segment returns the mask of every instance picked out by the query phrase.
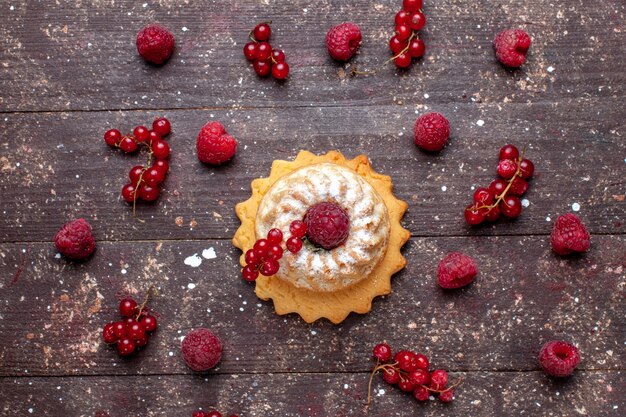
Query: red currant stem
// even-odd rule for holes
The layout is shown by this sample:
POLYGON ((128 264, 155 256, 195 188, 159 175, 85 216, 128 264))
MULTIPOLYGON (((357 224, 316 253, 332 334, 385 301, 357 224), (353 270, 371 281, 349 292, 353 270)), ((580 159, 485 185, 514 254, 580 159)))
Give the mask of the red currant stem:
POLYGON ((427 386, 423 385, 420 385, 424 388, 430 392, 441 394, 454 389, 459 386, 463 382, 463 378, 461 376, 455 383, 443 390, 435 390, 427 386))
POLYGON ((389 364, 383 364, 381 365, 379 360, 377 360, 377 363, 370 376, 369 382, 368 385, 368 395, 366 405, 369 405, 371 402, 371 388, 374 376, 379 372, 377 371, 383 370, 387 368, 392 368, 399 372, 403 372, 396 368, 397 363, 389 364))
POLYGON ((387 65, 387 64, 408 51, 410 47, 410 43, 412 39, 416 37, 416 31, 412 31, 411 35, 407 41, 407 46, 401 51, 389 59, 384 62, 379 68, 371 71, 358 71, 356 67, 351 70, 350 75, 375 75, 387 65))
POLYGON ((152 292, 156 297, 158 294, 158 292, 154 285, 151 285, 148 290, 141 305, 139 306, 137 315, 135 320, 137 320, 138 321, 145 307, 146 306, 152 292))

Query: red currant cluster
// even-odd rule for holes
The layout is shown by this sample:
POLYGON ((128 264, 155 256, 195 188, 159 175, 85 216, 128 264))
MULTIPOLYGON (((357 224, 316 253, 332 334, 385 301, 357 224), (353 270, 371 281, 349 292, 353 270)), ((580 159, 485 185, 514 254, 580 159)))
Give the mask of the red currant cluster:
POLYGON ((128 154, 143 148, 148 151, 147 166, 134 166, 129 173, 130 182, 122 187, 122 196, 125 201, 134 205, 137 200, 156 201, 160 195, 159 185, 164 181, 170 166, 166 160, 170 154, 169 144, 162 139, 171 132, 171 124, 167 118, 157 118, 152 125, 152 131, 144 126, 138 126, 133 130, 133 134, 123 136, 118 129, 109 129, 104 136, 104 140, 109 146, 118 147, 128 154), (152 164, 152 156, 157 160, 152 164))
POLYGON ((259 23, 249 35, 251 42, 245 44, 244 49, 244 55, 249 61, 253 61, 253 67, 255 71, 259 76, 263 77, 267 76, 271 72, 274 79, 283 80, 289 75, 289 66, 285 60, 285 55, 283 51, 279 49, 273 49, 268 41, 271 35, 271 29, 268 23, 259 23))
POLYGON ((122 321, 112 322, 106 324, 103 329, 102 334, 105 343, 110 344, 116 343, 118 353, 122 356, 127 356, 134 352, 137 348, 147 345, 149 337, 148 333, 152 332, 157 329, 157 319, 146 311, 146 306, 148 299, 147 295, 145 301, 139 306, 135 300, 131 298, 125 298, 120 301, 119 307, 119 311, 124 318, 122 321))
POLYGON ((371 386, 374 375, 381 371, 384 379, 388 384, 397 385, 403 392, 411 392, 417 401, 425 401, 433 394, 437 394, 440 400, 447 403, 453 401, 454 389, 463 381, 460 379, 448 387, 448 373, 443 370, 429 371, 429 360, 425 355, 403 350, 397 352, 394 357, 390 346, 384 343, 380 343, 373 348, 373 356, 377 359, 377 363, 371 375, 368 390, 368 405, 371 401, 371 386))
POLYGON ((412 62, 412 58, 419 58, 423 56, 425 52, 425 43, 418 37, 418 32, 425 26, 426 20, 425 16, 422 11, 423 0, 403 0, 403 9, 398 12, 395 16, 395 35, 390 39, 389 46, 394 55, 393 60, 396 66, 400 68, 406 68, 410 66, 412 62))
MULTIPOLYGON (((278 229, 274 228, 269 231, 267 237, 257 240, 252 248, 245 253, 246 266, 242 270, 242 275, 245 280, 250 282, 256 280, 260 273, 265 276, 272 276, 278 272, 280 266, 278 261, 282 258, 284 251, 282 247, 283 237, 283 233, 278 229)), ((307 228, 303 221, 296 220, 290 224, 291 237, 287 239, 285 245, 288 251, 295 253, 299 252, 303 245, 302 239, 305 237, 307 228)))
POLYGON ((493 222, 497 220, 503 215, 508 218, 517 218, 521 214, 522 206, 520 198, 527 190, 529 186, 527 180, 531 178, 534 172, 534 164, 529 160, 523 157, 515 146, 508 144, 500 149, 497 173, 501 178, 496 179, 486 188, 482 187, 475 190, 474 195, 474 203, 465 208, 464 215, 468 224, 477 225, 486 220, 493 222))
MULTIPOLYGON (((215 410, 208 412, 203 412, 202 410, 198 410, 192 414, 192 417, 222 417, 222 414, 215 410)), ((237 417, 239 416, 233 414, 228 417, 237 417)))

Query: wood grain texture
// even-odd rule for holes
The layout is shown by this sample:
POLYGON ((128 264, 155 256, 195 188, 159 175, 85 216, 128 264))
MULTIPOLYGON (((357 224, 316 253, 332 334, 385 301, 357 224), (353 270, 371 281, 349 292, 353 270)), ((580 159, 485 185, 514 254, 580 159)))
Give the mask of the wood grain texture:
POLYGON ((4 1, 0 28, 0 83, 0 111, 79 110, 190 108, 348 106, 399 103, 456 103, 467 101, 535 103, 594 98, 613 103, 623 95, 626 84, 623 23, 626 4, 619 0, 607 0, 591 2, 559 0, 548 3, 542 0, 496 2, 432 1, 424 4, 428 22, 423 34, 428 49, 425 59, 407 72, 399 72, 390 64, 376 77, 348 78, 343 66, 330 60, 323 39, 329 27, 350 18, 361 26, 365 41, 356 62, 361 69, 375 69, 391 56, 387 44, 393 33, 393 16, 400 7, 398 0, 368 2, 328 0, 310 3, 300 1, 288 2, 272 0, 227 2, 221 1, 190 2, 183 0, 151 2, 89 0, 77 3, 69 1, 35 3, 26 0, 4 1), (273 20, 273 45, 285 49, 292 71, 288 82, 280 85, 269 79, 259 81, 241 52, 249 31, 258 21, 273 20), (171 61, 162 68, 148 66, 136 55, 135 33, 144 25, 157 21, 174 31, 178 47, 171 61), (512 26, 526 28, 534 39, 529 61, 520 71, 509 71, 496 63, 491 42, 499 31, 512 26))

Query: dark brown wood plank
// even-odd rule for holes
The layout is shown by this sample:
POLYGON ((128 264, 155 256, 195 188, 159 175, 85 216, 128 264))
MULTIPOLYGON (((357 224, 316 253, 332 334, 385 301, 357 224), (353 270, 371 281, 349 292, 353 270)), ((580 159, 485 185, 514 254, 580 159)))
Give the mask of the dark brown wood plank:
POLYGON ((164 2, 107 1, 86 1, 75 4, 19 0, 2 3, 0 65, 0 111, 15 111, 160 108, 271 107, 438 103, 514 101, 518 103, 596 98, 622 105, 626 83, 623 22, 625 9, 624 1, 579 2, 530 0, 512 5, 483 1, 469 6, 452 0, 424 2, 428 23, 423 35, 427 45, 427 57, 406 73, 399 73, 389 64, 378 77, 347 78, 343 66, 330 60, 323 41, 328 28, 349 18, 361 25, 365 43, 356 62, 361 69, 374 69, 391 56, 386 45, 393 32, 393 16, 400 7, 400 0, 365 3, 358 1, 330 1, 319 3, 266 1, 262 2, 228 1, 192 2, 180 0, 164 2), (269 19, 274 20, 274 45, 285 49, 292 69, 289 81, 283 85, 257 78, 241 52, 248 32, 256 23, 269 19), (172 61, 160 69, 145 65, 137 55, 134 42, 137 31, 145 24, 156 21, 168 26, 176 35, 178 48, 172 61), (491 44, 498 31, 513 26, 528 29, 534 41, 528 63, 520 71, 510 72, 496 62, 491 44))
POLYGON ((435 366, 462 371, 495 370, 538 370, 537 354, 541 344, 554 338, 570 340, 580 347, 583 359, 580 368, 592 370, 623 369, 625 361, 622 336, 626 333, 624 294, 626 263, 626 242, 623 236, 594 236, 592 250, 582 257, 560 258, 551 252, 547 237, 412 238, 405 250, 409 266, 394 278, 392 295, 375 301, 370 315, 352 315, 339 327, 323 321, 308 325, 295 315, 276 316, 271 303, 258 301, 251 286, 239 277, 238 252, 228 241, 101 243, 91 261, 74 265, 56 257, 51 244, 0 245, 0 268, 3 277, 0 310, 0 376, 36 375, 178 374, 189 372, 180 357, 180 338, 193 327, 204 326, 214 329, 225 343, 225 356, 217 372, 230 373, 265 372, 366 371, 371 364, 371 347, 384 339, 397 348, 411 348, 426 352, 435 366), (161 327, 146 349, 130 360, 122 359, 99 339, 103 324, 118 319, 117 300, 124 291, 142 294, 152 284, 158 285, 162 295, 150 304, 161 316, 161 327), (460 250, 475 257, 481 272, 475 283, 465 290, 446 292, 437 287, 435 276, 436 265, 446 252, 460 250), (213 246, 218 257, 193 268, 184 264, 185 258, 213 246), (23 272, 13 279, 25 255, 23 272))
POLYGON ((102 416, 119 417, 127 415, 146 416, 188 416, 200 407, 206 410, 211 406, 217 407, 224 413, 235 413, 247 417, 285 416, 290 417, 312 417, 331 416, 340 417, 371 416, 406 417, 418 414, 425 416, 475 415, 494 416, 544 415, 573 416, 621 416, 626 403, 622 394, 626 380, 622 371, 578 372, 567 380, 551 380, 539 372, 512 373, 482 372, 453 374, 465 378, 453 403, 444 404, 436 400, 418 404, 410 395, 378 381, 374 384, 375 396, 369 409, 365 404, 368 374, 264 374, 192 376, 152 376, 57 378, 0 378, 0 404, 6 417, 32 415, 77 416, 102 416))
POLYGON ((171 170, 162 198, 155 204, 139 207, 139 215, 146 223, 134 222, 131 209, 120 199, 120 190, 132 165, 143 163, 143 158, 126 156, 106 146, 101 136, 111 126, 130 131, 137 124, 150 122, 157 113, 136 112, 114 113, 109 112, 26 114, 6 115, 0 119, 0 130, 4 135, 0 142, 1 165, 0 186, 0 241, 49 241, 64 221, 79 216, 89 217, 99 240, 231 238, 239 222, 233 210, 236 203, 249 198, 251 179, 268 175, 272 159, 293 159, 301 148, 320 153, 337 148, 351 158, 363 152, 369 155, 376 170, 392 176, 397 195, 410 203, 404 222, 415 236, 505 234, 549 234, 556 215, 572 210, 574 202, 580 205, 580 214, 592 234, 624 233, 626 213, 624 169, 626 149, 623 109, 601 101, 564 101, 558 104, 458 104, 427 107, 448 114, 454 130, 448 148, 433 156, 418 150, 412 143, 412 127, 417 114, 427 108, 390 106, 359 108, 354 107, 280 110, 270 109, 219 111, 171 111, 166 114, 173 122, 171 170), (517 221, 477 228, 467 227, 461 213, 471 200, 472 187, 486 186, 494 179, 498 148, 510 141, 520 146, 528 144, 527 156, 535 162, 537 172, 527 195, 530 205, 517 221), (196 161, 195 138, 202 124, 211 119, 221 120, 241 144, 234 161, 220 168, 207 167, 196 161))

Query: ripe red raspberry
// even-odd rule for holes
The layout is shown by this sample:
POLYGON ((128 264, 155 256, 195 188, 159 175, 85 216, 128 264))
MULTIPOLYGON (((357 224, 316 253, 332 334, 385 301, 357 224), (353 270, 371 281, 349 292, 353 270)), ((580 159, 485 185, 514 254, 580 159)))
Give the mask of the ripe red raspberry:
POLYGON ((356 52, 360 46, 362 41, 362 36, 359 28, 355 23, 346 22, 332 28, 327 32, 326 39, 326 43, 329 53, 333 59, 343 61, 348 61, 356 52))
POLYGON ((195 371, 206 371, 216 366, 220 361, 222 354, 222 345, 218 337, 209 330, 204 328, 198 328, 188 333, 185 337, 182 343, 182 352, 183 358, 188 366, 195 371))
POLYGON ((307 232, 309 240, 314 244, 327 250, 331 250, 343 244, 348 237, 350 220, 345 210, 337 204, 332 202, 322 202, 316 204, 309 208, 304 218, 304 222, 307 227, 307 232))
POLYGON ((437 271, 439 285, 443 288, 448 289, 456 289, 467 285, 473 281, 476 276, 478 271, 474 260, 470 257, 464 254, 457 252, 452 252, 445 256, 440 262, 437 271))
POLYGON ((227 134, 222 124, 218 122, 209 122, 203 126, 197 138, 196 144, 198 159, 202 162, 215 165, 223 163, 231 159, 236 152, 238 143, 233 137, 227 134))
POLYGON ((414 130, 414 141, 416 145, 427 151, 440 151, 446 145, 450 132, 450 126, 448 120, 442 115, 433 111, 432 113, 427 113, 421 116, 416 120, 414 130))
POLYGON ((578 349, 574 346, 566 342, 560 341, 550 341, 543 345, 539 354, 539 361, 545 373, 551 376, 560 377, 565 377, 571 375, 578 364, 580 360, 580 355, 578 349))
POLYGON ((508 67, 515 68, 519 67, 525 62, 527 52, 531 44, 531 38, 526 32, 520 29, 507 29, 498 34, 494 41, 494 46, 497 59, 504 65, 508 67))
POLYGON ((63 255, 71 259, 80 260, 88 257, 95 251, 95 240, 92 233, 92 228, 88 222, 81 218, 76 220, 69 222, 62 226, 55 236, 54 240, 57 250, 63 255))
POLYGON ((575 252, 586 252, 590 246, 590 235, 581 221, 575 214, 567 213, 557 218, 551 236, 551 244, 554 251, 560 255, 566 255, 575 252))
POLYGON ((142 58, 148 62, 158 65, 162 64, 169 59, 172 54, 175 44, 175 39, 171 32, 159 25, 151 25, 143 28, 137 35, 136 44, 138 52, 142 58))

